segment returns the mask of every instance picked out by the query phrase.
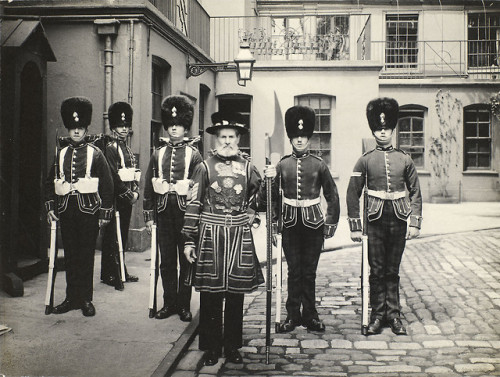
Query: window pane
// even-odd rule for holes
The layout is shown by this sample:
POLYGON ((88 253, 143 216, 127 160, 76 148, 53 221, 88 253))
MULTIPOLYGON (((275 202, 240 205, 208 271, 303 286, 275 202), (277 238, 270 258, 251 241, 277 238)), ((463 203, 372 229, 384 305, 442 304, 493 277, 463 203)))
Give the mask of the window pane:
POLYGON ((413 121, 412 128, 414 132, 416 131, 421 132, 419 131, 423 131, 423 119, 417 118, 413 118, 412 121, 413 121))
POLYGON ((331 135, 329 134, 320 134, 320 141, 321 149, 331 150, 331 135))
POLYGON ((413 137, 413 146, 424 146, 424 140, 423 136, 418 136, 418 135, 413 137))
POLYGON ((320 100, 321 109, 330 109, 330 98, 328 97, 321 97, 320 100))
POLYGON ((485 154, 481 154, 479 155, 478 156, 478 165, 477 167, 485 168, 489 168, 490 166, 490 158, 489 154, 483 155, 485 154))
POLYGON ((480 110, 477 112, 478 116, 478 121, 481 122, 489 122, 489 115, 490 115, 489 111, 481 110, 480 110))
POLYGON ((311 136, 310 148, 313 149, 320 149, 320 139, 319 134, 313 134, 312 138, 311 136))
POLYGON ((399 130, 402 131, 410 131, 410 118, 404 118, 399 120, 399 130))
POLYGON ((475 141, 467 141, 465 147, 466 152, 469 153, 474 152, 474 153, 478 151, 478 143, 475 141))
POLYGON ((464 131, 465 137, 476 137, 477 135, 477 130, 475 126, 476 125, 470 124, 466 124, 465 127, 464 131))
POLYGON ((478 143, 478 151, 480 152, 484 152, 489 153, 490 151, 490 141, 488 140, 479 140, 478 143))
POLYGON ((399 139, 399 145, 402 147, 407 147, 411 146, 411 138, 410 134, 405 133, 401 133, 399 139))
POLYGON ((309 106, 313 108, 314 109, 319 109, 319 98, 317 97, 310 97, 310 102, 309 106))
POLYGON ((479 137, 489 137, 490 135, 490 125, 488 124, 479 124, 479 137))

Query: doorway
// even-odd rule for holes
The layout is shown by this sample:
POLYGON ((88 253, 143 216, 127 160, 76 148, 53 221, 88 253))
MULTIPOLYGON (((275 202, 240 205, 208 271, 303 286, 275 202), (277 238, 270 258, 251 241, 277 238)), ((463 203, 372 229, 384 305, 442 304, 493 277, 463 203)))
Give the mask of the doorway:
POLYGON ((18 151, 18 167, 14 174, 18 174, 18 191, 17 216, 18 220, 16 226, 18 260, 39 258, 41 247, 41 216, 42 170, 42 136, 44 112, 43 107, 43 84, 40 72, 36 64, 28 62, 23 69, 20 80, 20 105, 18 151))

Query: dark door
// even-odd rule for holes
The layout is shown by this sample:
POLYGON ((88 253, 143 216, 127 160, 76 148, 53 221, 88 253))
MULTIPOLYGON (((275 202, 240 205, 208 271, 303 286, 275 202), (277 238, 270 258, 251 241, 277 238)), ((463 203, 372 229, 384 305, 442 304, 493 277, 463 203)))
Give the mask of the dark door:
POLYGON ((20 113, 18 149, 18 156, 19 166, 15 174, 19 174, 17 235, 18 255, 20 259, 39 258, 41 246, 41 222, 42 162, 41 150, 42 144, 43 92, 42 79, 38 67, 33 63, 27 63, 21 74, 20 101, 20 113))

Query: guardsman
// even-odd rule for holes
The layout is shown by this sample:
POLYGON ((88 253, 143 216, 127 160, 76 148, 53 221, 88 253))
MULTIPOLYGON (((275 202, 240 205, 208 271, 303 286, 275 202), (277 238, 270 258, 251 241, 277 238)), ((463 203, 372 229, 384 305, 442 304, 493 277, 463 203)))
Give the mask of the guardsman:
MULTIPOLYGON (((340 213, 338 190, 327 165, 321 158, 310 153, 310 143, 315 124, 315 114, 312 108, 304 106, 295 106, 288 109, 285 114, 285 124, 287 135, 292 145, 293 153, 283 157, 276 167, 277 178, 273 183, 273 197, 276 199, 279 185, 283 192, 281 216, 283 221, 282 244, 288 267, 288 297, 286 302, 287 316, 280 326, 280 332, 289 332, 301 325, 312 331, 324 332, 325 326, 319 318, 315 303, 316 299, 315 290, 316 272, 324 240, 333 237, 337 227, 340 213), (326 214, 323 214, 320 197, 321 189, 326 203, 326 214)), ((273 177, 274 167, 270 166, 265 169, 265 176, 273 177)), ((277 199, 272 202, 278 203, 277 199)))
POLYGON ((387 324, 396 335, 406 335, 406 330, 400 318, 399 281, 399 269, 406 241, 419 236, 422 219, 422 200, 417 172, 411 157, 404 152, 392 146, 392 136, 398 121, 399 104, 393 98, 377 98, 368 103, 366 112, 369 125, 376 142, 376 148, 364 154, 356 163, 348 186, 347 195, 348 217, 351 233, 351 239, 356 242, 360 242, 362 238, 362 225, 360 215, 360 197, 365 186, 368 194, 367 215, 368 253, 370 269, 370 294, 371 316, 367 334, 378 334, 387 324))
POLYGON ((185 242, 184 252, 188 261, 193 264, 192 282, 196 290, 200 292, 200 314, 199 347, 204 353, 204 365, 215 365, 223 349, 227 362, 242 363, 242 357, 238 349, 242 347, 243 306, 244 294, 256 290, 264 280, 256 252, 249 224, 248 208, 255 210, 261 200, 264 186, 257 170, 239 150, 240 135, 249 132, 238 113, 215 112, 211 117, 213 125, 207 128, 206 132, 216 136, 216 149, 213 156, 198 165, 193 175, 193 198, 188 204, 183 231, 185 242), (225 298, 225 306, 223 315, 223 302, 225 298))
POLYGON ((170 139, 153 152, 146 174, 143 205, 145 222, 150 233, 152 224, 157 220, 161 261, 160 266, 160 272, 163 288, 164 306, 156 313, 155 318, 163 319, 177 313, 182 321, 189 322, 192 318, 190 307, 192 288, 182 283, 186 280, 189 264, 183 254, 184 243, 181 234, 187 202, 191 184, 191 177, 195 167, 202 161, 202 157, 196 148, 186 142, 184 138, 186 132, 190 129, 193 118, 193 106, 187 97, 179 95, 171 95, 163 99, 161 106, 163 125, 170 139), (155 205, 157 214, 155 219, 154 213, 155 205), (179 259, 179 274, 177 267, 179 259))
MULTIPOLYGON (((137 167, 135 156, 126 142, 132 126, 133 110, 129 103, 123 102, 116 102, 109 107, 108 112, 109 125, 115 139, 107 144, 104 151, 113 177, 114 185, 115 209, 120 215, 120 230, 124 252, 126 248, 133 204, 137 202, 139 194, 140 171, 137 167)), ((116 220, 114 216, 110 225, 106 227, 103 239, 101 266, 101 280, 106 284, 114 286, 116 290, 124 290, 120 272, 116 224, 116 220)), ((127 282, 137 282, 139 277, 129 274, 125 265, 125 276, 127 282)))
POLYGON ((47 179, 46 188, 46 205, 48 221, 60 219, 67 283, 65 300, 53 309, 53 313, 60 314, 76 309, 81 309, 84 316, 95 316, 95 309, 92 303, 93 293, 93 278, 95 247, 99 229, 109 223, 113 214, 113 183, 111 173, 103 153, 95 146, 86 142, 87 129, 91 122, 92 104, 86 97, 72 97, 63 101, 61 107, 62 120, 69 133, 69 144, 58 151, 56 161, 47 179), (58 215, 55 214, 56 206, 58 215))

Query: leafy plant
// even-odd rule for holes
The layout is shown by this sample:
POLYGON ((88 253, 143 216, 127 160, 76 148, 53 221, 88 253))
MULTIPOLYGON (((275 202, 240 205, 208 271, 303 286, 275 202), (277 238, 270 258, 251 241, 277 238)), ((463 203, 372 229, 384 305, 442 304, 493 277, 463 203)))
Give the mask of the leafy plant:
POLYGON ((490 97, 490 104, 492 113, 496 116, 499 121, 500 119, 500 90, 499 92, 495 94, 490 97))
POLYGON ((459 152, 457 135, 459 135, 460 125, 462 118, 462 104, 460 100, 452 96, 449 91, 444 91, 440 89, 436 94, 435 107, 440 124, 438 136, 431 136, 430 157, 431 164, 434 175, 439 180, 440 192, 441 196, 446 197, 450 196, 447 190, 451 168, 458 167, 459 157, 459 152))

